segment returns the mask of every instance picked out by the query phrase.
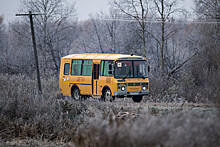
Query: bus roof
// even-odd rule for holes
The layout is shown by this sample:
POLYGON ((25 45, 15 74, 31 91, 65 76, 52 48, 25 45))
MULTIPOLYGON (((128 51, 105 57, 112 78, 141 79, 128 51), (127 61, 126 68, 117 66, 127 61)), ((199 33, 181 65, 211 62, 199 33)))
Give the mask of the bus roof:
POLYGON ((132 55, 118 54, 111 54, 95 53, 86 53, 84 54, 73 54, 62 57, 64 59, 91 59, 104 60, 102 59, 111 60, 145 60, 147 59, 141 56, 132 55))

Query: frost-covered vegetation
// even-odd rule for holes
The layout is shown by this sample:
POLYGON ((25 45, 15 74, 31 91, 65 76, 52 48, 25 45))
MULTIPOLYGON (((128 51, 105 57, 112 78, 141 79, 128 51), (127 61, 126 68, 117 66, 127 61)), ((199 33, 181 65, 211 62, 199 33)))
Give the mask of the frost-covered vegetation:
POLYGON ((219 124, 220 118, 219 112, 216 108, 209 106, 200 106, 195 109, 195 104, 186 104, 183 106, 179 103, 149 105, 145 102, 139 103, 134 103, 128 100, 123 103, 123 99, 112 103, 108 102, 100 102, 97 100, 91 99, 84 101, 75 101, 70 98, 58 99, 56 96, 57 89, 56 78, 51 78, 43 81, 43 87, 49 88, 40 95, 37 94, 35 85, 36 81, 27 76, 21 75, 6 75, 0 74, 0 133, 1 141, 9 141, 8 144, 27 145, 48 145, 48 142, 54 142, 49 145, 56 145, 64 146, 68 145, 83 146, 211 146, 219 146, 220 128, 219 124), (53 143, 59 142, 58 145, 53 143))

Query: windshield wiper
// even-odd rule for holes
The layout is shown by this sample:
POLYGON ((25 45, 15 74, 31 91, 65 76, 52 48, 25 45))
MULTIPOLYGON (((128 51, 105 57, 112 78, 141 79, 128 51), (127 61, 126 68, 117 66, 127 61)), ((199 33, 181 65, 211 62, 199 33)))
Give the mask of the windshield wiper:
POLYGON ((123 80, 128 77, 127 76, 127 75, 123 77, 123 80))

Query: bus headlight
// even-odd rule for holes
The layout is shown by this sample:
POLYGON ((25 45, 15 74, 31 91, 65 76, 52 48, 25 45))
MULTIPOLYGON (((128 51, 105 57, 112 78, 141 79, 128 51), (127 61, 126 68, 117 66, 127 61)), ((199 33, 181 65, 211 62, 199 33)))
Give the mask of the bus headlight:
POLYGON ((121 91, 124 91, 125 90, 125 86, 122 86, 121 89, 121 91))
POLYGON ((118 83, 118 86, 117 84, 118 91, 126 91, 126 84, 124 83, 118 83))
POLYGON ((143 89, 144 92, 146 89, 146 87, 144 85, 142 89, 143 89))

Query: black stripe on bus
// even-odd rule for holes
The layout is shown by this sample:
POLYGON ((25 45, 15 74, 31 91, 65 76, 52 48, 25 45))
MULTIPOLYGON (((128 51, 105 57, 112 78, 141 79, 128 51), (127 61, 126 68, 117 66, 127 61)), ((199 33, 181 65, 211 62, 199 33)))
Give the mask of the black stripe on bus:
POLYGON ((71 83, 69 84, 73 84, 84 85, 91 85, 93 84, 89 84, 77 83, 71 83))

